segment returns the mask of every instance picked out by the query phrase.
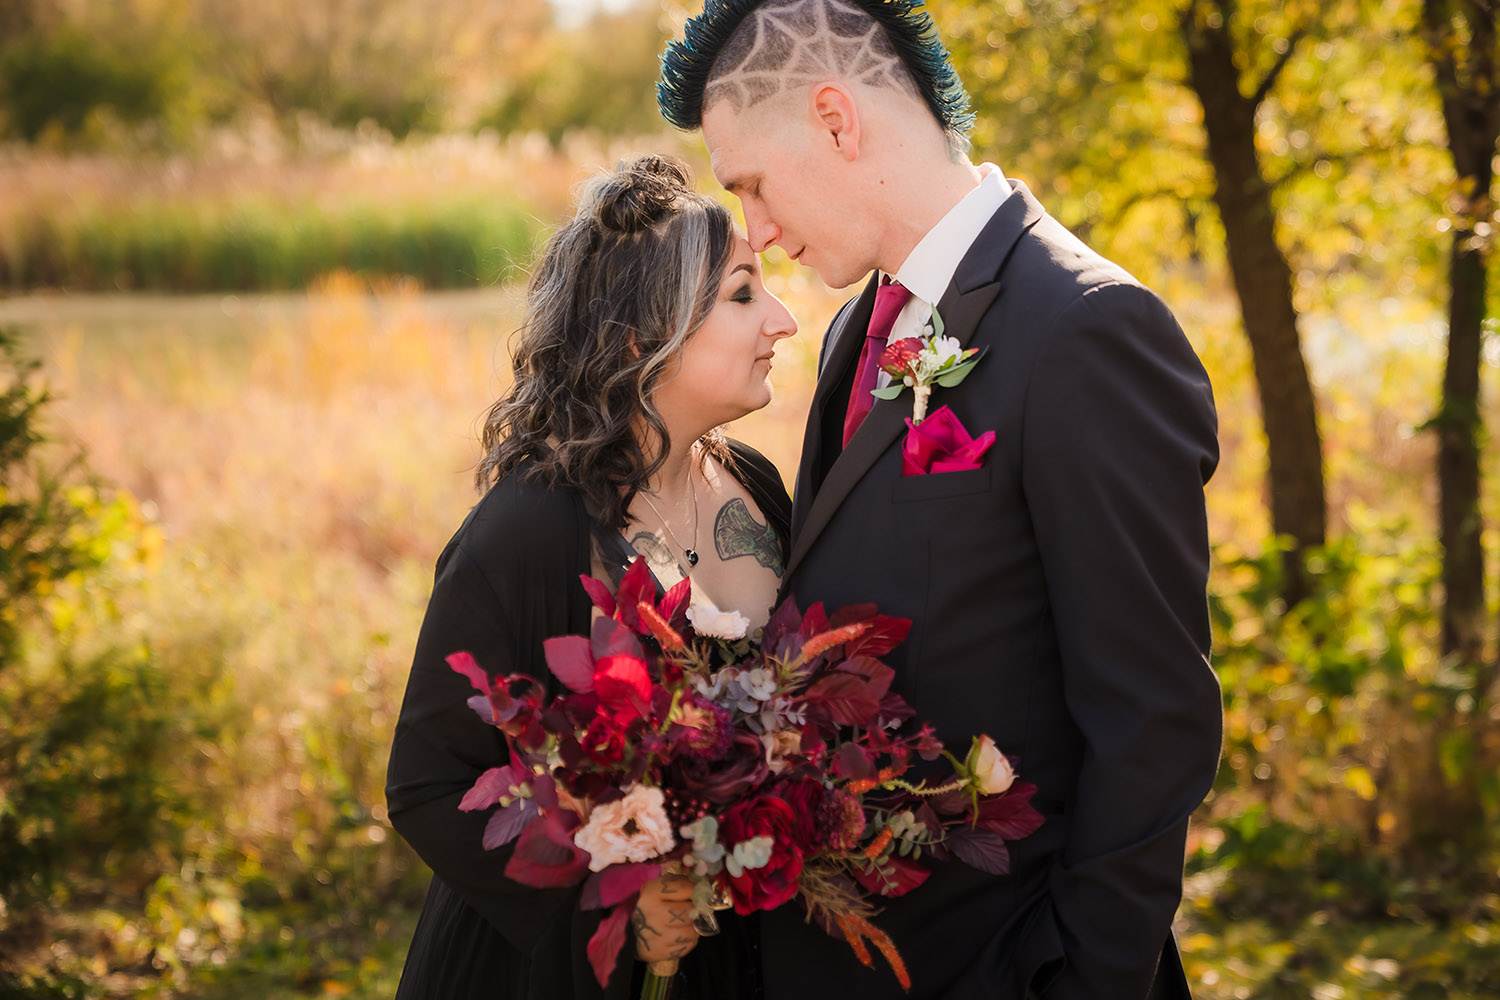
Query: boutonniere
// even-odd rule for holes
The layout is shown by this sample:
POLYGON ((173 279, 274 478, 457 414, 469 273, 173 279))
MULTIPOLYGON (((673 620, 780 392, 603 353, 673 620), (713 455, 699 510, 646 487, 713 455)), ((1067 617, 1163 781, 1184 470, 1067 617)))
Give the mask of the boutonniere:
POLYGON ((983 351, 977 348, 963 349, 956 338, 943 336, 943 322, 934 308, 931 323, 931 332, 928 336, 905 338, 887 345, 879 360, 879 366, 891 376, 893 382, 886 388, 872 390, 872 395, 883 400, 895 399, 908 386, 914 390, 912 424, 919 424, 926 418, 929 400, 934 385, 949 388, 959 385, 978 362, 983 351))

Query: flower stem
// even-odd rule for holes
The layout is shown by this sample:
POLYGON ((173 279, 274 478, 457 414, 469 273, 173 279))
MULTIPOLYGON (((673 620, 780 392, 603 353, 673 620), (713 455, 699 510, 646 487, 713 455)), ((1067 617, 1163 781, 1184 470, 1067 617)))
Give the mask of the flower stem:
POLYGON ((919 425, 926 417, 931 390, 930 386, 918 385, 913 388, 914 395, 913 414, 913 425, 919 425))
POLYGON ((641 995, 641 1000, 669 1000, 678 964, 676 958, 648 964, 641 995))

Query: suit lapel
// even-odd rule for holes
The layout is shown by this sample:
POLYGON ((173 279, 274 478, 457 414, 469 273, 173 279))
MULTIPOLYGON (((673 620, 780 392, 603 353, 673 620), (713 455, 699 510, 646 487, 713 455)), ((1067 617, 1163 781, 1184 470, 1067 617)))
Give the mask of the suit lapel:
MULTIPOLYGON (((823 458, 818 454, 808 455, 809 448, 819 452, 831 391, 843 369, 856 356, 859 338, 844 333, 867 326, 873 303, 875 285, 873 279, 835 341, 818 383, 805 440, 793 518, 792 545, 784 579, 788 580, 853 488, 900 435, 911 412, 911 393, 904 393, 893 400, 879 400, 819 485, 814 478, 823 458), (853 324, 861 315, 865 318, 858 328, 853 324)), ((1000 276, 1009 254, 1023 233, 1043 217, 1043 209, 1021 182, 1011 181, 1012 195, 1002 204, 961 263, 937 308, 945 323, 945 334, 967 345, 1002 288, 1000 276)), ((934 408, 943 404, 940 399, 933 399, 934 408)))

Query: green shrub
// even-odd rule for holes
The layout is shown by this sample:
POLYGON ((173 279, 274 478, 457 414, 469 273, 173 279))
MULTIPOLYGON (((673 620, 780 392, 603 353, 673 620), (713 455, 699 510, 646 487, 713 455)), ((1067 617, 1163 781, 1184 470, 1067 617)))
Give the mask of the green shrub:
POLYGON ((92 113, 104 108, 121 121, 134 124, 167 118, 179 96, 186 88, 186 65, 179 50, 159 39, 141 38, 126 40, 110 39, 68 24, 46 34, 30 34, 11 41, 0 50, 0 100, 10 132, 27 141, 36 141, 52 128, 71 138, 83 133, 92 113))
POLYGON ((1438 657, 1439 554, 1435 543, 1418 541, 1405 525, 1379 525, 1355 510, 1356 527, 1306 559, 1311 595, 1288 611, 1279 602, 1283 546, 1273 543, 1254 556, 1221 551, 1211 603, 1216 635, 1215 664, 1223 685, 1226 723, 1225 751, 1212 800, 1205 810, 1211 829, 1189 867, 1193 873, 1215 871, 1227 878, 1214 903, 1226 912, 1295 918, 1325 906, 1352 915, 1376 916, 1404 906, 1431 917, 1466 909, 1486 885, 1495 892, 1500 803, 1494 753, 1497 733, 1470 676, 1438 657))
POLYGON ((497 280, 513 262, 528 256, 539 225, 519 207, 487 198, 437 199, 430 204, 391 205, 349 204, 325 212, 316 206, 242 200, 225 204, 145 202, 125 206, 101 203, 82 208, 70 217, 21 215, 0 243, 0 288, 62 287, 82 291, 125 289, 178 292, 296 290, 335 270, 416 277, 428 289, 488 285, 497 280))

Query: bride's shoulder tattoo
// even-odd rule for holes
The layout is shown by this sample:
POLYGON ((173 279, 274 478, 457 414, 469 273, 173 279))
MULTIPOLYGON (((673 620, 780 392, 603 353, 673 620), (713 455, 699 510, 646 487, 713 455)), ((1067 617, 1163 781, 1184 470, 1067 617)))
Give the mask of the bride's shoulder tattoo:
POLYGON ((779 542, 775 532, 769 525, 758 523, 743 500, 737 497, 722 506, 715 518, 714 537, 716 551, 720 559, 726 560, 742 556, 754 556, 759 564, 772 570, 778 577, 782 574, 783 566, 779 542))

